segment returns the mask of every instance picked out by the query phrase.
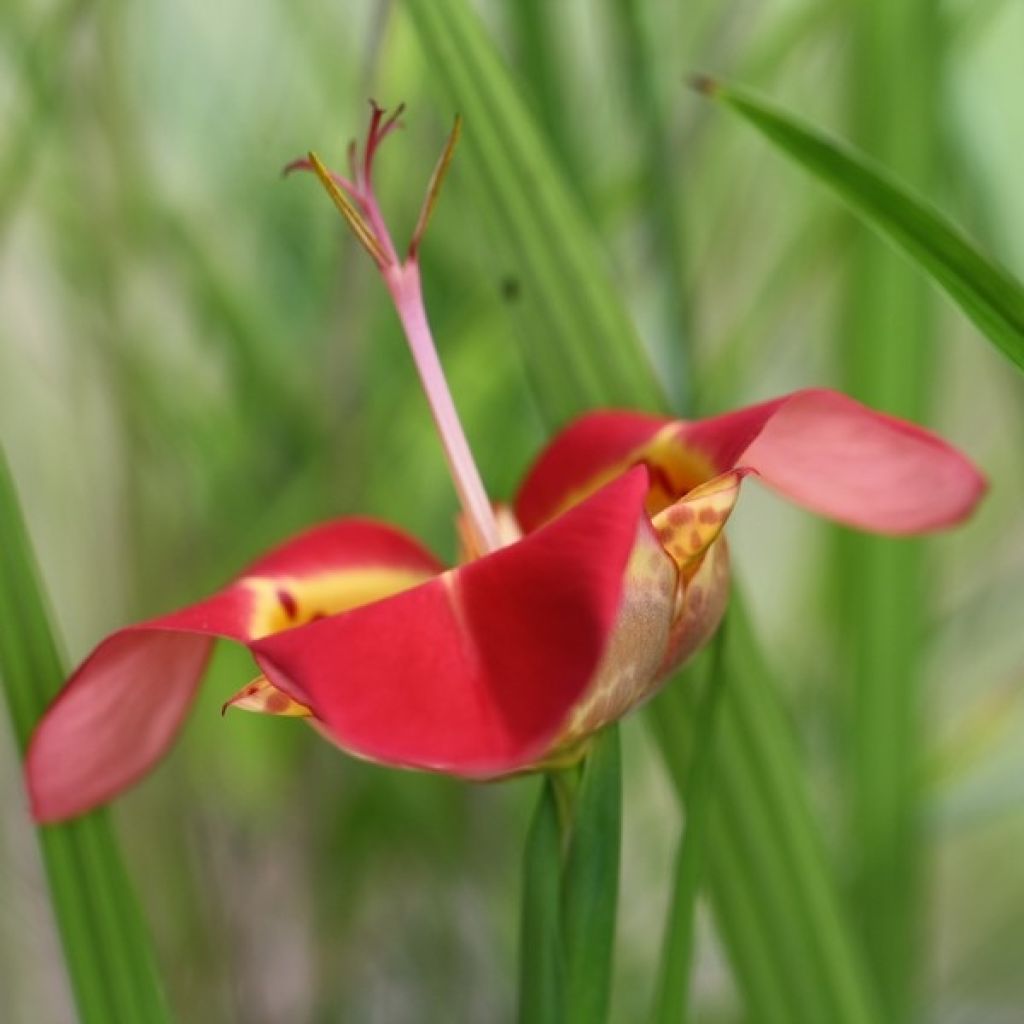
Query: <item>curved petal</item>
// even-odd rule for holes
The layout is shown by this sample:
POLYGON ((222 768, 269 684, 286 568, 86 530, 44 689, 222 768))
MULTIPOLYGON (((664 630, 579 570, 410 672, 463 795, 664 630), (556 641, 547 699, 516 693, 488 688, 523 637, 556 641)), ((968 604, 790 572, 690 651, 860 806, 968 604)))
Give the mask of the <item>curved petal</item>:
POLYGON ((628 563, 621 605, 606 649, 585 690, 573 705, 559 733, 543 756, 543 767, 555 767, 577 759, 590 736, 648 699, 660 688, 663 674, 659 671, 670 643, 680 580, 679 570, 645 515, 640 525, 628 563))
POLYGON ((662 546, 678 567, 686 580, 698 567, 706 552, 718 539, 738 500, 741 482, 747 470, 732 470, 708 481, 689 491, 686 495, 654 517, 652 524, 662 546))
POLYGON ((775 491, 816 513, 860 529, 893 535, 921 533, 951 526, 968 516, 986 490, 983 476, 965 456, 936 435, 909 422, 877 412, 838 392, 816 388, 715 418, 681 426, 681 440, 722 467, 737 465, 752 469, 775 491))
POLYGON ((965 456, 929 431, 902 420, 876 412, 835 391, 814 388, 710 419, 688 422, 617 412, 586 415, 555 438, 529 473, 516 501, 517 516, 527 532, 583 497, 601 483, 639 461, 650 466, 653 484, 647 507, 652 516, 688 490, 716 475, 738 467, 756 471, 771 488, 813 511, 858 528, 890 534, 919 533, 954 525, 970 513, 985 490, 984 478, 965 456))
POLYGON ((566 514, 522 541, 394 597, 303 628, 265 638, 252 646, 258 662, 273 684, 310 706, 330 737, 349 753, 394 765, 449 772, 466 777, 494 777, 533 763, 557 733, 570 709, 585 690, 605 650, 621 604, 625 572, 642 518, 648 479, 645 469, 626 473, 566 514))
POLYGON ((241 576, 215 596, 177 611, 118 631, 103 640, 67 682, 36 728, 26 756, 26 777, 33 813, 38 821, 53 821, 80 814, 106 801, 144 775, 171 745, 192 700, 216 637, 247 643, 269 632, 392 594, 437 574, 443 567, 416 542, 388 526, 354 518, 325 524, 292 539, 258 560, 241 576))
POLYGON ((652 520, 642 522, 629 562, 622 604, 607 650, 580 700, 574 705, 563 729, 544 758, 545 765, 557 765, 579 756, 581 745, 590 735, 652 697, 660 689, 668 673, 679 666, 706 643, 721 621, 728 592, 728 556, 722 532, 737 500, 744 471, 734 469, 695 488, 652 520))
POLYGON ((722 534, 711 545, 700 561, 699 566, 684 585, 679 606, 672 625, 666 651, 658 674, 662 676, 682 666, 710 640, 718 628, 726 609, 730 584, 729 557, 726 537, 722 534))

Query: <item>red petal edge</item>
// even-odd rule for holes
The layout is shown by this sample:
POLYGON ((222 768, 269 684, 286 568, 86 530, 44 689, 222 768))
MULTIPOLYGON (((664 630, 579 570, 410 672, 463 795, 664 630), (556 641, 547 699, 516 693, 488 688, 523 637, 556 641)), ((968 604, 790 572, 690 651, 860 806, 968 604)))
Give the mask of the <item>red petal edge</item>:
POLYGON ((340 616, 266 638, 252 645, 260 666, 278 688, 307 697, 330 737, 348 752, 377 761, 477 778, 495 777, 531 764, 554 738, 597 667, 619 611, 626 567, 636 537, 648 484, 648 472, 639 467, 623 475, 579 505, 520 542, 413 589, 340 616))
POLYGON ((914 424, 875 411, 841 393, 824 389, 810 389, 719 417, 681 425, 680 439, 725 469, 736 465, 754 470, 765 483, 789 499, 814 512, 859 529, 892 535, 905 535, 934 531, 954 525, 970 515, 986 488, 986 480, 967 457, 933 433, 914 424))
MULTIPOLYGON (((548 445, 526 477, 516 501, 517 517, 527 532, 565 504, 584 496, 610 473, 618 472, 634 461, 693 457, 693 467, 707 466, 706 478, 737 468, 753 469, 774 490, 812 511, 860 529, 895 535, 929 532, 955 525, 969 515, 987 488, 983 476, 966 456, 927 429, 873 410, 840 393, 825 389, 810 389, 705 420, 686 422, 617 411, 588 414, 570 425, 548 445)), ((651 464, 652 477, 671 495, 673 481, 661 465, 651 464)), ((675 487, 676 499, 687 489, 675 487)))
POLYGON ((515 501, 516 518, 525 532, 529 532, 548 520, 578 490, 582 498, 595 488, 595 481, 604 482, 601 478, 609 472, 618 473, 627 468, 636 452, 644 447, 662 428, 674 422, 670 419, 625 411, 612 410, 586 414, 559 432, 544 449, 527 473, 515 501))
POLYGON ((142 777, 170 747, 189 709, 216 637, 249 643, 254 595, 241 581, 251 576, 270 577, 279 574, 297 577, 326 570, 384 566, 436 574, 444 567, 419 543, 387 525, 359 519, 346 519, 318 526, 286 542, 255 562, 232 584, 210 598, 170 614, 119 630, 103 640, 68 680, 36 728, 26 756, 26 782, 33 815, 38 822, 52 822, 81 814, 107 801, 142 777))

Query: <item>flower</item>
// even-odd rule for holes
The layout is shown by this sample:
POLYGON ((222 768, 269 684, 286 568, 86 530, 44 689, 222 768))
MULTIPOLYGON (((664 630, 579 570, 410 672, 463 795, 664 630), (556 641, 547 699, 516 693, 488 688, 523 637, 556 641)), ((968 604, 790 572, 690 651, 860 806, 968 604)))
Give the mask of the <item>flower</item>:
POLYGON ((983 479, 967 458, 926 430, 878 413, 834 391, 808 390, 710 419, 689 422, 619 411, 588 414, 557 435, 528 473, 512 507, 495 509, 487 499, 441 371, 422 302, 417 252, 458 134, 457 126, 437 167, 406 258, 400 261, 371 189, 372 156, 397 121, 374 106, 362 163, 352 150, 350 178, 333 175, 313 155, 291 166, 315 171, 382 273, 410 343, 462 504, 463 563, 448 569, 415 540, 386 524, 345 518, 314 528, 266 554, 214 596, 170 614, 119 630, 104 639, 70 678, 31 738, 26 770, 33 813, 40 822, 68 818, 105 802, 145 774, 170 746, 194 696, 216 637, 246 644, 262 674, 227 705, 271 714, 309 718, 325 736, 352 755, 398 766, 489 779, 564 762, 580 755, 589 736, 642 702, 714 633, 724 611, 730 578, 724 527, 747 474, 817 513, 858 528, 891 534, 914 534, 951 526, 969 514, 985 489, 983 479))

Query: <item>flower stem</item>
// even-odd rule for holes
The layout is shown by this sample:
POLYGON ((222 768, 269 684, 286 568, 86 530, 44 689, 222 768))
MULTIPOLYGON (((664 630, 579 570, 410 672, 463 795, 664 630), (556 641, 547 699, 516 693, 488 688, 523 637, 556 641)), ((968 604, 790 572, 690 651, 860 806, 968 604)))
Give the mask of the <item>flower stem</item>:
POLYGON ((663 943, 651 1024, 683 1024, 688 1018, 688 1005, 693 969, 697 896, 703 881, 707 826, 713 783, 714 741, 724 675, 722 663, 727 620, 717 633, 703 693, 697 709, 694 748, 690 763, 685 796, 686 815, 685 828, 676 860, 672 895, 663 943))
POLYGON ((553 778, 543 780, 539 802, 531 823, 524 853, 520 932, 520 974, 517 1018, 520 1024, 561 1024, 565 1018, 564 990, 565 954, 561 931, 562 865, 563 827, 560 821, 559 800, 553 778))
POLYGON ((621 759, 618 725, 612 725, 597 736, 584 763, 579 784, 573 799, 573 819, 563 867, 562 921, 565 950, 566 1021, 570 1024, 602 1024, 607 1020, 611 998, 618 893, 622 806, 621 759))

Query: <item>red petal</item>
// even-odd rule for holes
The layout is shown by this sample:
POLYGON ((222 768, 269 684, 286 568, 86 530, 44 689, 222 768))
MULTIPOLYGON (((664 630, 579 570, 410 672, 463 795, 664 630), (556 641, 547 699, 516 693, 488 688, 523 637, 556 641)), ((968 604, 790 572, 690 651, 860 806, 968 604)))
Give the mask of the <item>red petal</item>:
POLYGON ((683 422, 618 412, 590 414, 569 427, 554 439, 528 475, 516 502, 517 515, 525 530, 531 530, 631 464, 644 461, 652 471, 652 488, 647 510, 653 514, 707 478, 734 468, 754 469, 767 484, 794 501, 818 513, 859 528, 890 534, 919 533, 951 525, 968 516, 985 490, 984 478, 966 457, 932 433, 910 423, 874 411, 837 392, 822 389, 804 391, 707 420, 683 422))
POLYGON ((612 411, 588 414, 575 421, 553 439, 532 467, 518 494, 515 505, 516 518, 527 533, 553 518, 587 496, 630 466, 645 460, 646 449, 663 428, 675 426, 674 420, 624 411, 612 411))
POLYGON ((275 685, 309 704, 332 738, 348 752, 382 762, 476 777, 500 775, 532 763, 556 735, 572 706, 584 691, 601 658, 620 607, 625 571, 635 541, 648 482, 645 470, 625 474, 565 515, 522 541, 400 595, 306 627, 264 639, 253 646, 261 667, 275 685))
POLYGON ((716 418, 685 425, 681 429, 681 439, 725 469, 735 464, 755 470, 770 487, 814 512, 858 528, 888 534, 912 534, 944 528, 963 520, 973 509, 985 490, 985 479, 965 456, 931 432, 908 422, 873 411, 841 393, 822 389, 804 391, 716 418))
POLYGON ((119 631, 104 639, 72 676, 36 728, 26 759, 27 784, 36 820, 49 821, 72 817, 108 800, 147 772, 171 745, 191 702, 215 638, 224 637, 245 643, 271 629, 298 623, 315 615, 387 595, 437 574, 443 567, 416 542, 390 527, 362 520, 342 520, 310 530, 261 558, 233 583, 213 597, 170 614, 119 631))
POLYGON ((664 680, 660 669, 670 646, 680 584, 680 571, 661 543, 650 522, 643 516, 628 563, 619 611, 603 656, 579 700, 575 702, 558 735, 544 754, 543 766, 554 767, 577 760, 586 742, 593 733, 623 716, 657 692, 664 680))

